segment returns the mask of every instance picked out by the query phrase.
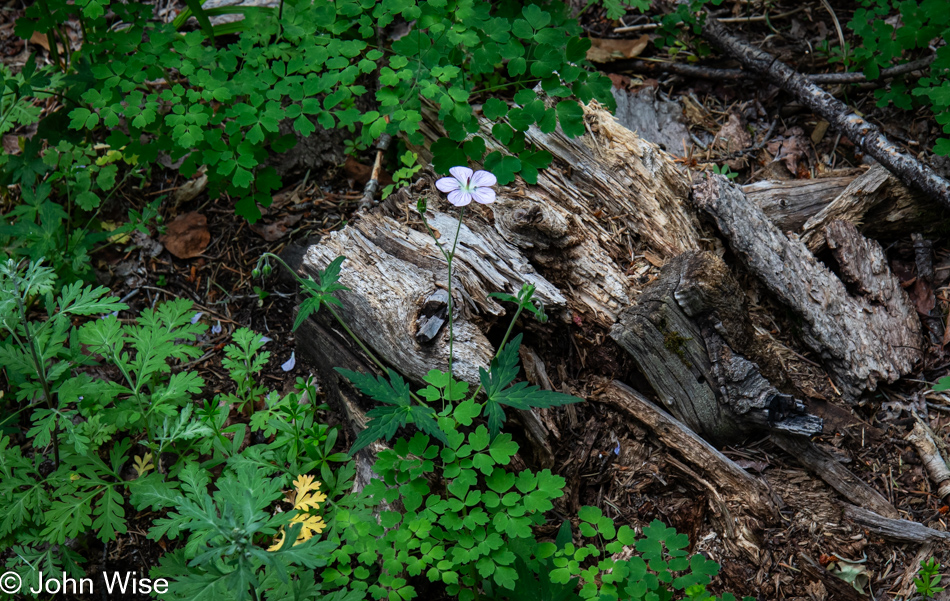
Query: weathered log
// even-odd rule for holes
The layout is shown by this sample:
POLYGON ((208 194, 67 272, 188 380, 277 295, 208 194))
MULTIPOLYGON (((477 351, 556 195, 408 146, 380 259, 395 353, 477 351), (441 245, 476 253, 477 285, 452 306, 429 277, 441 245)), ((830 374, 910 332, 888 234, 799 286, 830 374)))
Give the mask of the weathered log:
POLYGON ((869 237, 893 237, 915 231, 929 231, 942 222, 946 214, 937 204, 927 202, 923 195, 904 186, 882 166, 876 165, 855 179, 830 203, 808 219, 801 228, 801 239, 813 253, 825 248, 824 228, 835 220, 844 220, 853 224, 869 237))
POLYGON ((755 532, 778 519, 778 510, 782 505, 781 500, 772 493, 765 484, 742 469, 683 424, 641 395, 621 382, 613 381, 604 387, 593 400, 604 403, 621 412, 627 417, 643 423, 668 447, 681 456, 702 478, 710 483, 711 500, 722 500, 724 504, 715 508, 729 524, 723 524, 721 531, 732 533, 726 539, 728 545, 758 561, 761 546, 756 539, 755 532))
POLYGON ((657 394, 665 408, 706 439, 721 444, 737 441, 750 433, 769 429, 802 434, 813 434, 821 431, 821 419, 806 414, 802 402, 778 391, 761 373, 757 365, 743 356, 742 352, 758 350, 748 319, 743 292, 720 259, 711 253, 689 252, 680 255, 665 265, 659 278, 645 288, 636 305, 625 310, 610 335, 631 354, 657 394))
MULTIPOLYGON (((620 125, 612 115, 594 102, 584 108, 588 135, 569 140, 559 128, 548 135, 532 126, 526 134, 527 142, 553 155, 552 165, 538 174, 537 185, 527 186, 519 180, 499 190, 499 200, 492 208, 497 230, 520 250, 545 277, 563 290, 570 290, 571 307, 603 326, 610 326, 638 289, 631 287, 624 272, 638 248, 646 248, 662 260, 687 250, 700 248, 704 234, 686 200, 689 193, 687 179, 666 153, 620 125)), ((486 141, 487 151, 508 151, 491 134, 492 122, 481 117, 478 135, 486 141)), ((445 135, 427 109, 420 130, 429 143, 445 135)), ((424 160, 431 160, 431 155, 425 147, 416 149, 424 160)))
POLYGON ((694 188, 694 202, 713 219, 732 249, 748 270, 758 277, 775 296, 803 319, 803 341, 820 355, 845 398, 853 401, 865 390, 874 390, 879 382, 892 382, 911 371, 922 357, 922 342, 916 310, 889 269, 880 245, 862 237, 851 223, 837 221, 825 230, 825 235, 839 263, 843 277, 856 287, 856 296, 850 294, 841 280, 815 258, 799 240, 786 238, 738 188, 722 176, 712 175, 694 188))

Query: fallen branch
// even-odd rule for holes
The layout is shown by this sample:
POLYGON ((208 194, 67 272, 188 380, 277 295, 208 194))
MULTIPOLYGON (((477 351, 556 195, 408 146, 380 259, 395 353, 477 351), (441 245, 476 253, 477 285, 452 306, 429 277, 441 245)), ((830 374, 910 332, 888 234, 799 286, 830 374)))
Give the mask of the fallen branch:
POLYGON ((950 533, 936 530, 914 521, 887 518, 879 515, 872 511, 852 505, 845 505, 844 516, 856 524, 883 537, 894 541, 923 544, 928 542, 945 541, 950 541, 950 533))
POLYGON ((854 474, 832 456, 818 448, 809 439, 773 432, 770 437, 773 442, 809 469, 854 504, 887 518, 895 519, 899 518, 899 513, 882 495, 854 474))
POLYGON ((818 87, 805 77, 771 55, 748 44, 732 35, 715 18, 707 18, 701 32, 710 43, 739 61, 746 67, 770 81, 795 97, 844 134, 869 155, 897 175, 907 185, 920 190, 950 208, 950 183, 893 144, 877 127, 855 114, 846 105, 818 87))
MULTIPOLYGON (((672 62, 632 59, 612 62, 611 67, 620 70, 627 70, 649 75, 655 75, 663 73, 671 73, 683 76, 717 80, 741 80, 756 77, 754 73, 740 69, 718 68, 672 62)), ((936 56, 930 56, 925 58, 883 69, 877 78, 872 79, 862 72, 821 73, 804 75, 812 84, 847 84, 874 83, 923 69, 929 66, 934 60, 936 56)))
POLYGON ((939 499, 947 498, 950 494, 950 468, 940 452, 930 429, 918 416, 912 431, 905 437, 907 441, 912 443, 918 452, 929 475, 938 488, 937 495, 939 499))
MULTIPOLYGON (((721 22, 728 23, 750 23, 767 21, 784 18, 805 10, 803 6, 790 11, 776 15, 771 16, 767 15, 753 15, 745 17, 728 17, 720 19, 721 22)), ((658 29, 661 24, 656 22, 615 28, 613 33, 621 33, 637 31, 642 31, 658 29)))

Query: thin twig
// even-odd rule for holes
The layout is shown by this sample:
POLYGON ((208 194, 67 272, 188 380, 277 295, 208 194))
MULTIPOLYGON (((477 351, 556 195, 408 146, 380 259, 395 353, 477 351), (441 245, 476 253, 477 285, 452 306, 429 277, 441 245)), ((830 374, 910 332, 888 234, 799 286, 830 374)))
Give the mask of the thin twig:
MULTIPOLYGON (((745 17, 731 17, 719 19, 721 23, 751 23, 784 18, 805 10, 805 7, 798 8, 775 16, 763 15, 756 15, 745 17)), ((614 33, 621 33, 653 30, 660 27, 660 23, 648 23, 646 24, 614 28, 614 33)))
MULTIPOLYGON (((725 69, 654 60, 632 59, 612 62, 611 67, 618 70, 627 70, 650 75, 654 75, 665 72, 683 76, 717 80, 738 80, 754 78, 756 74, 740 69, 725 69)), ((811 82, 817 84, 851 84, 868 82, 870 78, 862 72, 843 72, 841 73, 824 73, 803 75, 811 82)), ((934 55, 881 70, 879 77, 871 81, 881 81, 923 69, 930 65, 935 59, 934 55)))

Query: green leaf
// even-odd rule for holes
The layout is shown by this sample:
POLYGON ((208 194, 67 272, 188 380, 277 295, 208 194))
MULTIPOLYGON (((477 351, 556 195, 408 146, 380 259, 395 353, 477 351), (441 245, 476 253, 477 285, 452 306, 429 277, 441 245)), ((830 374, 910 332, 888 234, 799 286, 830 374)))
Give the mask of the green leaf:
POLYGON ((583 135, 586 131, 584 121, 584 117, 583 108, 575 101, 565 100, 559 102, 556 107, 558 120, 565 135, 572 139, 583 135))
POLYGON ((567 43, 565 55, 565 59, 570 62, 579 62, 586 59, 586 55, 592 44, 591 40, 587 38, 572 37, 567 43))
POLYGON ((526 6, 523 10, 523 14, 529 23, 535 30, 539 30, 547 26, 551 21, 551 15, 543 10, 538 6, 533 4, 526 6))
POLYGON ((433 156, 433 167, 436 172, 442 174, 447 174, 452 167, 467 164, 467 160, 466 155, 463 149, 459 147, 458 143, 446 137, 442 137, 432 144, 430 151, 433 156))
POLYGON ((521 163, 518 158, 511 156, 502 156, 499 151, 494 151, 486 156, 484 164, 485 168, 496 176, 499 185, 506 185, 514 181, 515 174, 521 169, 521 163))
POLYGON ((484 104, 482 109, 485 117, 490 120, 496 120, 504 117, 507 113, 509 108, 506 102, 500 99, 494 97, 487 100, 484 104))

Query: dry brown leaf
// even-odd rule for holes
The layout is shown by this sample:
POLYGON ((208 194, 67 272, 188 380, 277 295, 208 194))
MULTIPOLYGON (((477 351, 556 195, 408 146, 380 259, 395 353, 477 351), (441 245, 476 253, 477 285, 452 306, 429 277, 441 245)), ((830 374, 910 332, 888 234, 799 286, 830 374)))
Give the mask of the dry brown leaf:
POLYGON ((269 242, 274 242, 289 233, 294 225, 300 221, 303 215, 299 213, 297 214, 288 214, 273 222, 268 224, 258 223, 250 225, 250 229, 269 242))
POLYGON ((591 38, 592 47, 587 52, 587 59, 593 62, 604 63, 620 59, 629 59, 638 56, 646 47, 649 43, 649 36, 645 34, 637 39, 607 39, 591 38))
POLYGON ((744 119, 736 112, 731 112, 727 121, 722 127, 717 135, 718 143, 725 151, 731 153, 741 151, 749 148, 752 144, 752 138, 747 129, 744 119))
POLYGON ((196 212, 190 212, 178 216, 175 220, 168 224, 166 234, 161 237, 160 241, 171 254, 181 259, 186 259, 198 256, 205 250, 210 242, 211 237, 207 227, 207 220, 205 216, 196 212))
POLYGON ((20 154, 21 150, 19 142, 18 136, 11 134, 5 134, 2 138, 2 146, 5 153, 9 155, 15 155, 20 154))
MULTIPOLYGON (((34 31, 29 41, 29 42, 40 46, 49 52, 50 48, 49 40, 47 34, 41 33, 37 31, 34 31)), ((64 51, 61 43, 57 43, 57 48, 60 53, 64 51)))
POLYGON ((783 161, 790 172, 797 175, 799 170, 799 161, 807 162, 811 148, 808 140, 805 136, 802 128, 796 126, 788 129, 784 137, 774 140, 767 145, 767 150, 774 155, 773 162, 779 161, 783 161))

